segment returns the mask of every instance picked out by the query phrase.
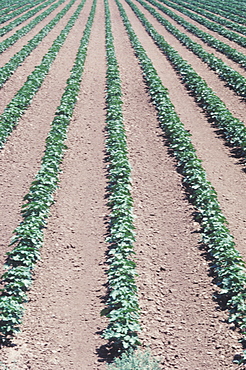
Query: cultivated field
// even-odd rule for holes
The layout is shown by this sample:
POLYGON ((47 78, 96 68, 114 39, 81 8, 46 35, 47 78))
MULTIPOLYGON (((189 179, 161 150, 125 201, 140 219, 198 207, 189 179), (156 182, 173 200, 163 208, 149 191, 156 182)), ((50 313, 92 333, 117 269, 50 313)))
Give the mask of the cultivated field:
POLYGON ((7 264, 8 269, 1 281, 3 291, 0 300, 0 370, 105 370, 110 359, 109 342, 118 348, 137 345, 140 339, 142 348, 149 347, 156 358, 160 358, 160 369, 199 370, 244 370, 242 340, 246 325, 245 305, 246 217, 245 159, 246 153, 245 105, 246 89, 246 6, 242 1, 148 0, 51 0, 47 1, 3 0, 0 4, 0 185, 0 265, 7 264), (101 335, 107 327, 106 338, 101 335))

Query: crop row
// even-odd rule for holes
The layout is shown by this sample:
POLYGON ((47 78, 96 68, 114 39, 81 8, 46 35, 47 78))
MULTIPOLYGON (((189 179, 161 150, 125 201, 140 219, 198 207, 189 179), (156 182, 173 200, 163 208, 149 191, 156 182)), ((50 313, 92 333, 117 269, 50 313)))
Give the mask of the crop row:
POLYGON ((188 22, 183 18, 172 11, 161 4, 157 4, 156 7, 169 16, 186 29, 193 34, 198 37, 204 42, 210 46, 214 48, 225 55, 230 59, 237 63, 245 69, 246 69, 246 56, 235 49, 226 44, 209 34, 203 31, 194 25, 188 22))
POLYGON ((14 20, 5 26, 1 28, 0 29, 0 36, 3 36, 14 28, 19 25, 33 16, 39 11, 46 7, 55 1, 56 0, 49 0, 45 2, 41 1, 38 1, 39 3, 41 2, 41 5, 38 6, 19 17, 14 20))
POLYGON ((1 278, 4 285, 0 299, 0 324, 2 339, 4 341, 18 331, 23 315, 23 305, 27 300, 27 292, 31 285, 33 268, 36 262, 39 258, 40 251, 43 241, 43 232, 49 213, 49 209, 53 202, 53 194, 57 187, 60 166, 66 147, 64 143, 69 125, 80 88, 80 84, 84 67, 88 44, 96 7, 96 0, 94 0, 81 41, 72 70, 65 89, 51 125, 51 129, 46 140, 46 148, 42 160, 40 169, 31 185, 29 192, 24 198, 25 203, 22 207, 22 221, 16 229, 11 245, 15 245, 14 249, 7 254, 6 271, 1 278))
MULTIPOLYGON (((0 4, 0 9, 7 9, 12 6, 12 5, 16 3, 16 0, 4 0, 6 1, 2 1, 0 4)), ((22 2, 20 1, 19 1, 20 3, 22 2)))
MULTIPOLYGON (((233 13, 233 10, 235 13, 235 6, 234 9, 232 5, 228 6, 223 2, 224 3, 219 2, 219 3, 214 2, 212 3, 209 1, 196 1, 195 4, 201 8, 202 8, 211 12, 212 13, 216 13, 237 23, 245 25, 246 24, 246 20, 243 16, 242 8, 238 13, 238 15, 233 13), (220 8, 220 7, 222 3, 222 8, 220 8)), ((194 1, 190 0, 186 0, 185 3, 192 4, 194 4, 194 1)))
MULTIPOLYGON (((10 12, 12 12, 17 9, 24 6, 25 5, 30 3, 29 0, 22 0, 24 1, 19 1, 17 4, 16 2, 8 7, 4 8, 4 9, 0 10, 0 16, 5 15, 10 12)), ((1 6, 0 8, 1 9, 1 6)))
POLYGON ((139 61, 149 94, 157 111, 160 125, 163 130, 176 159, 179 172, 183 174, 183 182, 187 190, 189 200, 194 206, 196 210, 196 220, 199 221, 202 229, 202 241, 206 246, 214 262, 213 268, 217 276, 217 283, 221 290, 220 294, 225 300, 227 307, 230 312, 230 316, 229 320, 239 326, 244 334, 246 330, 245 304, 246 294, 245 288, 246 282, 245 269, 245 265, 239 253, 235 248, 235 244, 226 225, 226 220, 221 211, 217 198, 216 192, 206 177, 206 173, 197 157, 195 149, 190 139, 191 134, 185 129, 177 114, 173 105, 170 100, 167 89, 163 85, 152 63, 138 39, 130 23, 126 13, 123 7, 118 0, 116 0, 123 21, 136 55, 139 61))
MULTIPOLYGON (((3 85, 10 77, 19 66, 25 59, 41 42, 44 38, 55 26, 67 12, 75 2, 77 0, 71 0, 49 23, 45 26, 25 45, 2 67, 0 69, 0 89, 3 85)), ((66 0, 61 0, 55 5, 58 6, 66 0)))
POLYGON ((0 148, 2 148, 8 137, 11 133, 13 129, 17 124, 19 119, 30 104, 33 98, 41 86, 48 72, 60 49, 64 43, 70 31, 74 25, 77 18, 78 18, 86 0, 82 0, 74 13, 70 18, 67 24, 58 36, 54 41, 52 45, 44 56, 41 62, 27 78, 26 82, 16 94, 11 101, 6 107, 2 115, 0 115, 0 148))
POLYGON ((109 318, 109 323, 108 327, 104 332, 104 337, 108 339, 118 353, 127 350, 135 348, 139 343, 137 332, 141 329, 138 322, 139 316, 139 309, 137 295, 137 288, 135 282, 135 262, 130 258, 134 251, 133 244, 135 240, 133 221, 133 202, 131 194, 131 171, 127 155, 127 146, 122 111, 122 99, 121 84, 111 28, 110 12, 107 0, 105 0, 105 18, 106 40, 107 71, 106 76, 107 81, 106 96, 107 113, 106 118, 106 146, 108 166, 108 206, 110 210, 109 221, 109 229, 107 241, 109 243, 108 260, 109 268, 107 272, 109 290, 106 307, 101 313, 109 318))
POLYGON ((135 4, 133 4, 131 0, 125 0, 131 7, 145 28, 148 34, 152 37, 156 44, 172 64, 184 83, 187 89, 193 93, 197 101, 208 115, 223 132, 225 140, 232 146, 240 148, 241 152, 241 155, 246 156, 246 128, 243 122, 233 116, 226 106, 221 100, 206 83, 195 71, 178 53, 173 47, 166 42, 163 36, 159 34, 135 4))
POLYGON ((243 36, 241 36, 234 32, 229 30, 222 26, 216 23, 210 21, 188 10, 184 7, 175 3, 171 2, 168 0, 161 0, 159 1, 177 10, 186 15, 192 19, 203 25, 207 28, 227 38, 232 41, 236 42, 237 44, 242 46, 246 46, 246 38, 243 36))
POLYGON ((12 12, 10 13, 12 14, 6 14, 0 18, 0 24, 1 24, 8 21, 9 20, 21 14, 43 2, 45 1, 43 0, 38 0, 34 2, 30 3, 29 1, 28 4, 12 12))
MULTIPOLYGON (((185 34, 180 31, 166 19, 161 15, 153 8, 144 1, 142 0, 137 1, 144 6, 162 25, 184 45, 196 55, 204 62, 208 64, 210 68, 216 72, 221 79, 225 80, 230 87, 240 96, 246 98, 246 78, 232 68, 225 64, 221 59, 217 58, 214 54, 206 52, 201 45, 192 40, 185 34)), ((152 5, 158 6, 158 2, 154 0, 148 0, 152 5)))
POLYGON ((60 5, 66 1, 67 0, 60 0, 42 13, 35 18, 29 23, 25 26, 18 30, 11 36, 5 39, 4 41, 0 42, 0 54, 2 53, 16 42, 22 37, 26 35, 29 32, 40 22, 46 17, 50 14, 60 5))
MULTIPOLYGON (((244 13, 246 10, 246 6, 242 1, 230 0, 223 1, 219 0, 214 0, 212 5, 219 9, 224 9, 230 13, 239 15, 244 18, 246 18, 246 14, 244 13)), ((203 2, 203 0, 198 0, 197 3, 203 3, 207 5, 209 2, 210 6, 212 4, 208 1, 210 0, 206 0, 203 2)), ((194 0, 189 0, 192 1, 194 2, 194 0)))
POLYGON ((191 4, 185 2, 181 0, 175 0, 175 4, 178 4, 199 14, 215 22, 233 30, 244 35, 246 35, 246 27, 223 18, 215 14, 213 14, 207 11, 200 8, 196 5, 191 4))

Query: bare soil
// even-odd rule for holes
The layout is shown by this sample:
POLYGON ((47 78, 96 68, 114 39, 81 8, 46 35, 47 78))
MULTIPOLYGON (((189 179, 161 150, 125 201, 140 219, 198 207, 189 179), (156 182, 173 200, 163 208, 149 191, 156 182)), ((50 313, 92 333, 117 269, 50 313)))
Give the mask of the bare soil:
MULTIPOLYGON (((203 370, 244 369, 232 362, 235 355, 242 352, 239 332, 227 322, 228 315, 214 298, 217 290, 210 269, 210 263, 205 249, 201 248, 199 226, 192 218, 193 207, 187 201, 181 175, 177 173, 175 160, 170 153, 145 86, 141 71, 114 1, 110 0, 112 27, 122 83, 123 109, 130 161, 132 168, 132 189, 137 239, 135 244, 142 329, 140 335, 143 347, 149 346, 155 356, 160 357, 161 369, 203 370)), ((46 229, 41 261, 37 264, 21 331, 14 339, 12 346, 0 348, 0 369, 19 370, 105 370, 107 361, 106 341, 101 338, 102 331, 107 325, 107 319, 100 316, 106 291, 106 221, 108 213, 105 196, 107 183, 105 157, 105 76, 106 72, 104 26, 104 4, 99 0, 89 45, 79 97, 70 126, 59 185, 46 229)), ((31 182, 38 170, 45 146, 45 140, 72 66, 92 1, 87 0, 85 7, 53 64, 45 81, 0 154, 0 229, 1 245, 0 260, 3 265, 13 231, 21 220, 20 209, 31 182)), ((245 176, 244 165, 233 154, 184 86, 170 64, 152 41, 127 4, 123 3, 135 31, 157 70, 184 125, 192 133, 192 141, 214 187, 238 248, 246 260, 246 217, 245 176)), ((172 37, 145 11, 146 15, 154 25, 220 96, 236 116, 243 120, 246 106, 196 57, 172 37)), ((64 18, 17 70, 1 91, 1 107, 2 111, 46 52, 77 6, 78 0, 64 18)), ((1 56, 3 64, 35 34, 34 30, 1 56)))

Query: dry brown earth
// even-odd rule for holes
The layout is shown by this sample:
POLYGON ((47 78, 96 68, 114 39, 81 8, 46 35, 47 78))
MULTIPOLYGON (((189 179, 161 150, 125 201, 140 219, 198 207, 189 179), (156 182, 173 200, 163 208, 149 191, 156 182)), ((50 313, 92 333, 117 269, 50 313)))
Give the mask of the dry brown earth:
MULTIPOLYGON (((216 288, 209 273, 209 263, 203 250, 199 249, 199 226, 192 218, 193 207, 187 201, 180 176, 158 124, 155 110, 146 91, 139 65, 132 49, 114 1, 110 0, 112 27, 122 83, 123 109, 132 174, 132 189, 137 237, 136 255, 142 328, 141 337, 144 346, 150 346, 154 354, 161 357, 162 369, 197 370, 235 370, 239 367, 232 363, 234 355, 243 350, 237 340, 241 337, 227 322, 227 315, 213 298, 216 288)), ((71 123, 66 144, 68 148, 62 166, 59 187, 47 226, 41 260, 35 270, 35 279, 30 292, 21 332, 14 340, 14 347, 1 347, 0 369, 19 370, 106 370, 105 342, 99 334, 107 325, 107 319, 99 317, 106 291, 105 256, 107 246, 104 240, 106 232, 105 217, 108 213, 105 197, 106 179, 104 135, 105 121, 105 78, 106 68, 104 38, 104 8, 102 0, 98 1, 79 97, 71 123)), ((0 154, 0 204, 1 246, 0 259, 2 264, 13 231, 20 221, 20 205, 38 169, 44 149, 44 142, 71 69, 92 1, 87 0, 85 7, 57 57, 45 81, 0 154)), ((243 165, 234 157, 180 81, 170 64, 157 48, 127 4, 123 3, 133 27, 159 74, 181 119, 192 135, 192 141, 212 183, 216 189, 220 203, 240 251, 246 260, 245 174, 243 165)), ((244 119, 245 103, 240 102, 208 68, 171 36, 150 16, 145 12, 154 25, 220 96, 237 117, 244 119)), ((78 0, 70 11, 16 72, 1 91, 1 110, 7 104, 48 49, 78 4, 78 0)), ((4 63, 41 28, 41 24, 1 56, 4 63)))

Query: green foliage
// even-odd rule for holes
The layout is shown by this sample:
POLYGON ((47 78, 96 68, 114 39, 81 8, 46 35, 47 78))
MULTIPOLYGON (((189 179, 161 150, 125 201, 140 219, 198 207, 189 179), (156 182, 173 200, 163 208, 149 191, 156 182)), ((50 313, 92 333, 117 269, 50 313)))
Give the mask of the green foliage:
POLYGON ((202 106, 204 110, 213 120, 222 131, 223 131, 225 140, 232 146, 240 148, 244 156, 246 155, 246 128, 243 122, 233 116, 226 106, 221 100, 206 83, 195 71, 187 61, 182 58, 174 48, 165 41, 164 37, 159 34, 152 25, 138 8, 131 0, 126 0, 143 24, 146 30, 153 39, 162 52, 165 54, 181 77, 187 89, 192 91, 198 103, 202 106))
MULTIPOLYGON (((12 12, 11 14, 11 18, 4 20, 5 21, 6 21, 17 15, 13 12, 17 9, 23 7, 27 4, 29 4, 29 0, 21 0, 23 1, 18 1, 17 4, 14 0, 14 4, 10 2, 5 2, 7 1, 2 2, 0 6, 0 16, 4 15, 5 17, 8 13, 12 12), (3 8, 5 9, 2 9, 3 8)), ((4 23, 3 22, 1 22, 2 17, 1 19, 0 17, 0 23, 4 23)))
MULTIPOLYGON (((0 42, 0 53, 2 53, 30 31, 40 22, 60 5, 66 0, 61 0, 56 3, 52 5, 46 10, 35 18, 29 23, 25 26, 18 30, 11 36, 5 39, 4 41, 0 42)), ((29 49, 34 43, 34 46, 36 42, 47 28, 51 31, 51 25, 55 22, 52 20, 35 36, 29 41, 27 45, 23 47, 20 51, 15 54, 6 65, 7 67, 0 69, 1 73, 0 74, 2 77, 2 74, 7 72, 6 69, 11 69, 14 60, 16 60, 16 55, 22 55, 29 45, 29 49)), ((19 59, 18 63, 20 64, 24 59, 19 59)), ((2 87, 2 78, 1 76, 0 85, 2 87)), ((48 33, 46 32, 45 36, 48 33)), ((32 49, 31 50, 28 55, 29 55, 32 49)))
POLYGON ((173 19, 179 24, 181 25, 190 32, 200 38, 204 42, 224 54, 230 59, 237 63, 245 69, 246 69, 246 56, 242 53, 238 51, 230 46, 224 43, 213 36, 203 31, 198 27, 192 24, 168 8, 159 3, 157 4, 151 0, 147 0, 151 3, 155 5, 163 12, 169 16, 173 19))
MULTIPOLYGON (((5 27, 0 28, 0 36, 4 35, 23 22, 27 20, 45 7, 49 5, 55 1, 56 0, 49 0, 45 2, 42 0, 37 0, 36 2, 29 4, 25 6, 26 10, 41 3, 42 4, 38 6, 33 9, 30 10, 6 25, 5 27)), ((10 14, 5 16, 0 19, 0 23, 5 23, 8 19, 12 18, 12 14, 10 14)), ((14 15, 16 16, 18 12, 20 14, 25 11, 24 10, 23 8, 22 8, 13 13, 17 13, 14 15)))
MULTIPOLYGON (((22 13, 23 13, 32 8, 35 7, 42 2, 42 0, 38 0, 31 3, 28 1, 23 1, 13 5, 6 10, 6 8, 2 11, 1 10, 0 15, 4 14, 0 19, 0 24, 4 23, 15 17, 16 17, 22 13), (11 14, 10 12, 11 10, 11 14)), ((5 5, 6 6, 6 3, 4 1, 5 5)))
MULTIPOLYGON (((157 20, 183 44, 190 50, 195 54, 204 62, 208 64, 210 68, 216 72, 222 80, 225 80, 230 87, 240 96, 246 99, 246 78, 232 68, 225 64, 221 59, 217 58, 214 54, 206 52, 201 45, 190 39, 190 37, 180 31, 165 18, 158 13, 153 7, 149 6, 146 2, 142 0, 137 1, 146 8, 157 20)), ((147 0, 152 4, 162 10, 162 5, 158 2, 154 0, 147 0)))
POLYGON ((117 62, 115 54, 108 1, 105 0, 106 51, 107 59, 107 85, 106 96, 107 108, 106 145, 108 165, 108 206, 110 210, 109 233, 107 240, 109 244, 108 261, 109 267, 108 272, 108 279, 109 291, 105 309, 100 313, 109 317, 109 324, 103 335, 113 345, 114 349, 120 353, 135 348, 140 343, 138 337, 137 333, 140 329, 139 322, 139 309, 137 297, 137 288, 135 282, 135 264, 129 257, 134 253, 133 244, 135 240, 132 208, 133 202, 130 191, 131 187, 131 182, 130 175, 131 171, 127 156, 127 146, 125 132, 123 122, 121 92, 121 84, 117 62))
MULTIPOLYGON (((230 313, 229 321, 233 322, 240 328, 244 335, 246 334, 246 285, 245 264, 239 253, 235 248, 235 244, 226 225, 226 220, 220 208, 217 198, 216 192, 206 177, 206 173, 201 164, 201 161, 197 158, 195 149, 192 144, 190 138, 190 133, 186 131, 175 110, 168 95, 167 89, 164 88, 160 79, 145 51, 139 41, 128 19, 126 12, 118 0, 116 0, 122 18, 130 39, 132 45, 139 60, 150 96, 158 112, 158 119, 176 159, 179 170, 183 175, 183 181, 188 193, 189 200, 194 206, 196 210, 196 219, 200 222, 202 230, 202 243, 206 244, 209 252, 214 262, 214 270, 217 275, 217 283, 221 290, 221 294, 225 298, 227 307, 230 313)), ((134 6, 134 10, 141 20, 143 18, 134 6)), ((186 64, 185 62, 183 72, 186 72, 186 64)), ((176 53, 172 53, 180 60, 176 53)), ((150 31, 154 34, 153 27, 150 31)), ((127 0, 130 5, 132 6, 131 2, 127 0)), ((196 85, 196 80, 192 82, 196 85)))
POLYGON ((243 19, 243 12, 246 11, 245 5, 241 3, 239 7, 239 9, 236 4, 230 1, 227 5, 226 2, 222 2, 217 0, 214 0, 212 4, 209 0, 194 0, 186 0, 186 3, 193 4, 197 5, 200 8, 205 9, 211 12, 212 13, 216 13, 237 23, 245 25, 246 23, 245 16, 243 19))
MULTIPOLYGON (((51 129, 46 140, 46 148, 42 160, 40 169, 31 185, 29 192, 24 198, 25 203, 22 207, 22 214, 23 220, 16 229, 11 245, 15 245, 14 249, 7 254, 6 271, 2 276, 2 282, 4 286, 0 298, 0 332, 3 341, 9 336, 13 336, 19 329, 24 311, 23 305, 27 300, 27 291, 29 290, 32 280, 32 272, 36 262, 40 257, 39 251, 42 246, 43 240, 43 228, 45 227, 49 212, 50 207, 53 203, 53 196, 58 184, 58 176, 60 171, 60 167, 66 147, 64 143, 67 131, 77 98, 87 52, 87 47, 95 13, 96 5, 96 0, 94 0, 77 54, 76 59, 69 78, 59 106, 56 111, 55 117, 51 125, 51 129)), ((71 27, 86 1, 82 1, 75 14, 77 16, 72 18, 71 27)))
POLYGON ((246 45, 246 38, 243 36, 241 36, 234 32, 229 30, 226 28, 217 23, 212 22, 205 18, 193 12, 178 4, 179 1, 177 0, 174 3, 168 0, 159 0, 163 3, 177 10, 186 15, 192 19, 203 25, 207 28, 229 39, 230 40, 235 42, 241 46, 245 47, 246 45))
MULTIPOLYGON (((187 9, 189 9, 217 23, 225 26, 235 31, 236 32, 243 33, 241 34, 246 35, 246 28, 244 25, 236 24, 224 18, 222 18, 216 14, 212 14, 212 13, 200 8, 200 4, 199 6, 189 3, 179 0, 175 0, 175 3, 178 4, 187 9)), ((212 24, 211 21, 210 24, 212 24)), ((217 8, 216 9, 218 12, 217 8)), ((200 16, 199 19, 201 18, 200 16)))
POLYGON ((76 20, 81 12, 83 7, 86 0, 82 0, 74 13, 70 18, 66 26, 65 27, 54 41, 52 45, 48 51, 44 56, 41 62, 27 78, 26 82, 16 94, 0 116, 0 148, 2 148, 8 137, 11 133, 17 124, 19 119, 30 104, 33 98, 41 86, 48 72, 60 49, 64 43, 70 31, 74 25, 76 20))
POLYGON ((142 351, 138 350, 136 351, 132 351, 129 353, 123 353, 121 357, 120 358, 116 358, 113 364, 109 365, 108 366, 108 370, 160 370, 159 362, 155 359, 151 355, 150 351, 142 351))

